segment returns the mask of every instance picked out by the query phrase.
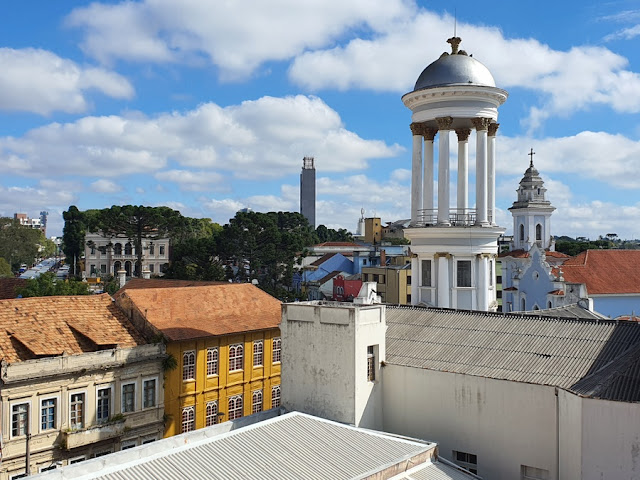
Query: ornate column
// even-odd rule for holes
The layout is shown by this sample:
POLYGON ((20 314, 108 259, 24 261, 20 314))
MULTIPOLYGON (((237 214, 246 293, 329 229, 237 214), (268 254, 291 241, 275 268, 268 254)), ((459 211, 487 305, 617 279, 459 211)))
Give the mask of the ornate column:
POLYGON ((434 139, 438 130, 434 128, 425 127, 422 132, 424 139, 424 167, 423 190, 423 203, 422 207, 424 210, 426 215, 433 215, 434 201, 434 193, 433 189, 434 175, 434 139))
POLYGON ((476 130, 476 220, 475 224, 483 226, 489 225, 487 213, 487 131, 490 119, 486 118, 473 118, 472 122, 476 130))
POLYGON ((455 130, 458 138, 458 167, 457 190, 457 204, 458 214, 463 215, 467 213, 468 205, 468 140, 471 130, 468 128, 459 128, 455 130))
POLYGON ((489 305, 489 296, 488 273, 488 254, 478 254, 478 279, 476 291, 477 291, 477 309, 481 311, 488 311, 489 305))
POLYGON ((435 256, 438 265, 437 282, 436 288, 437 292, 437 307, 444 308, 450 308, 450 293, 451 289, 449 277, 449 259, 451 255, 447 253, 436 253, 435 256))
POLYGON ((418 211, 421 205, 422 177, 422 125, 417 123, 412 123, 410 126, 413 136, 412 166, 411 199, 411 224, 415 225, 418 219, 418 211))
POLYGON ((419 260, 417 254, 413 254, 411 260, 411 272, 412 276, 411 291, 411 305, 417 305, 419 302, 419 274, 419 260))
POLYGON ((499 123, 491 123, 488 127, 488 145, 487 149, 488 153, 488 162, 487 181, 488 187, 487 198, 490 225, 497 225, 496 221, 495 198, 495 181, 496 145, 496 134, 499 127, 499 123))
POLYGON ((449 134, 453 121, 453 117, 442 117, 436 119, 438 125, 439 135, 439 154, 438 177, 438 216, 437 221, 438 225, 449 225, 449 189, 450 179, 449 156, 449 134))

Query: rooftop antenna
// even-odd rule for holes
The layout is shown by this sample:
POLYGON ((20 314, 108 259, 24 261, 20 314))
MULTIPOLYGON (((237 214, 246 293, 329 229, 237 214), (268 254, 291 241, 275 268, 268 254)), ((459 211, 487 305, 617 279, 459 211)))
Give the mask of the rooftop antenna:
POLYGON ((457 8, 454 8, 454 35, 452 36, 456 37, 457 35, 457 8))

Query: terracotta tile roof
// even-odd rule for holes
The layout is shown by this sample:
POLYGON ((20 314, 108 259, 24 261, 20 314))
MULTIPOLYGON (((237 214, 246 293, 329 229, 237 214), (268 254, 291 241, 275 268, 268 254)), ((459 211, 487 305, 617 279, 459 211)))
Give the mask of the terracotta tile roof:
POLYGON ((182 287, 197 286, 228 284, 228 282, 212 281, 201 281, 181 280, 158 278, 149 279, 133 278, 125 284, 125 286, 118 290, 114 295, 115 299, 127 290, 131 289, 166 288, 171 288, 182 287))
POLYGON ((504 288, 503 291, 518 291, 518 288, 513 286, 509 286, 511 287, 504 288))
POLYGON ((10 363, 39 357, 65 354, 78 354, 118 346, 125 348, 145 343, 143 339, 134 329, 124 314, 114 303, 108 294, 88 296, 55 296, 5 300, 0 300, 0 357, 10 363))
POLYGON ((545 255, 549 257, 562 258, 570 258, 570 256, 566 254, 560 252, 554 251, 547 251, 546 250, 545 255))
POLYGON ((640 293, 640 250, 588 250, 565 261, 561 268, 566 281, 574 283, 582 283, 586 284, 588 295, 609 294, 640 293))
POLYGON ((7 299, 15 299, 17 295, 17 290, 26 287, 27 281, 26 279, 10 277, 11 278, 0 278, 0 300, 7 299))
POLYGON ((556 295, 561 296, 565 295, 564 291, 560 289, 558 289, 554 290, 547 293, 551 295, 556 295))
POLYGON ((281 320, 281 302, 253 285, 245 283, 241 284, 222 283, 216 285, 170 288, 139 288, 126 290, 121 297, 128 298, 153 326, 162 332, 171 340, 176 341, 251 331, 277 328, 281 320))

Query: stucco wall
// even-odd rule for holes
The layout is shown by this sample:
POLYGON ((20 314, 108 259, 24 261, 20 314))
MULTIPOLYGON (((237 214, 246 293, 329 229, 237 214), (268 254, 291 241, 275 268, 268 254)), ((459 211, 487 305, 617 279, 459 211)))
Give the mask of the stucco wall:
POLYGON ((594 310, 604 315, 614 318, 623 315, 640 314, 640 295, 618 296, 611 295, 613 296, 592 296, 594 305, 594 310))
POLYGON ((520 479, 521 464, 549 470, 549 479, 557 479, 556 472, 557 445, 556 432, 556 403, 555 388, 549 387, 392 365, 383 367, 384 392, 383 429, 387 431, 438 442, 441 457, 452 459, 452 450, 461 451, 478 455, 478 474, 487 479, 520 479))

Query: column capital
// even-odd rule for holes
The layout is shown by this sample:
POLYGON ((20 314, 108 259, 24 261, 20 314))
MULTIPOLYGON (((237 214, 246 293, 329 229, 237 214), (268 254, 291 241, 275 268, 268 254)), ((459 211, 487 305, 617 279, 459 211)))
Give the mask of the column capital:
POLYGON ((491 136, 496 136, 496 134, 500 124, 498 123, 490 123, 488 127, 488 135, 491 136))
POLYGON ((450 130, 453 123, 453 118, 449 116, 445 117, 441 117, 435 119, 438 125, 438 129, 441 130, 450 130))
POLYGON ((434 141, 435 135, 437 134, 438 130, 438 129, 430 127, 425 126, 423 129, 422 134, 424 138, 424 140, 430 141, 434 141))
POLYGON ((471 119, 471 121, 476 131, 480 131, 487 130, 489 125, 490 120, 489 118, 479 117, 480 118, 475 118, 471 119))
POLYGON ((422 135, 423 128, 423 124, 421 123, 416 123, 414 122, 410 124, 410 128, 413 135, 415 136, 422 135))
POLYGON ((435 258, 445 258, 449 259, 453 257, 452 256, 450 253, 444 252, 436 252, 434 255, 435 258))
POLYGON ((456 127, 455 132, 457 134, 458 140, 459 142, 463 141, 467 141, 470 135, 471 131, 471 129, 467 128, 457 128, 456 127))

